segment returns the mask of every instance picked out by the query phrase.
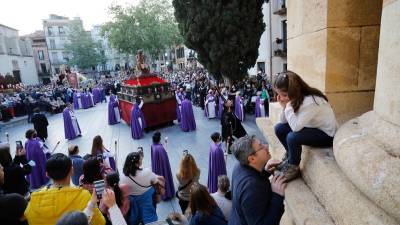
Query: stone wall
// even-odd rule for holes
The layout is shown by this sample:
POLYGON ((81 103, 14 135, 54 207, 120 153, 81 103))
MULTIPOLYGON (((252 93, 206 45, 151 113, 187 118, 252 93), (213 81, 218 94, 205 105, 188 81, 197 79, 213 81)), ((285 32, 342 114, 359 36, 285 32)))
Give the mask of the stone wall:
POLYGON ((377 60, 382 0, 316 0, 312 1, 302 0, 288 0, 288 69, 297 73, 309 84, 325 92, 333 105, 338 121, 342 123, 372 109, 375 83, 377 60))

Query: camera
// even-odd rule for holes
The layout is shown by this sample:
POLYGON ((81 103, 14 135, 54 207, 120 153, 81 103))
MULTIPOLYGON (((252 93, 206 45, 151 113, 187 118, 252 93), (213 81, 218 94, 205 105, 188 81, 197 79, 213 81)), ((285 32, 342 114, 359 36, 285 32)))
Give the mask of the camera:
POLYGON ((103 155, 102 154, 98 154, 96 157, 99 162, 102 163, 103 163, 103 155))

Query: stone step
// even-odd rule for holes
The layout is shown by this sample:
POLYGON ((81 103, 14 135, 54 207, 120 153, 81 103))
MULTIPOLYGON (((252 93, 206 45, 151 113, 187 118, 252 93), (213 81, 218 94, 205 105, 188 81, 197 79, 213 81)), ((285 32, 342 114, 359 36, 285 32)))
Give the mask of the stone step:
MULTIPOLYGON (((342 172, 338 166, 333 156, 332 148, 324 149, 316 149, 303 146, 303 151, 301 165, 302 175, 305 182, 331 217, 336 224, 345 225, 350 224, 355 225, 368 224, 372 225, 381 224, 397 224, 395 220, 379 207, 372 202, 359 190, 351 182, 342 172)), ((274 134, 273 123, 269 118, 258 118, 256 121, 258 126, 261 130, 266 138, 271 144, 270 148, 272 157, 278 159, 283 155, 284 149, 274 134)), ((278 115, 275 109, 282 110, 278 107, 271 107, 274 103, 270 105, 270 115, 278 115)), ((298 210, 304 210, 302 209, 291 208, 291 212, 298 210)), ((290 198, 290 193, 286 196, 290 198)))
POLYGON ((280 224, 281 225, 296 225, 293 220, 293 216, 292 216, 289 208, 285 207, 285 211, 281 219, 280 224))
POLYGON ((285 211, 289 211, 295 224, 300 225, 304 224, 311 225, 335 225, 332 219, 328 214, 324 208, 318 201, 316 197, 302 179, 296 179, 288 184, 285 193, 285 199, 286 203, 285 207, 285 211))

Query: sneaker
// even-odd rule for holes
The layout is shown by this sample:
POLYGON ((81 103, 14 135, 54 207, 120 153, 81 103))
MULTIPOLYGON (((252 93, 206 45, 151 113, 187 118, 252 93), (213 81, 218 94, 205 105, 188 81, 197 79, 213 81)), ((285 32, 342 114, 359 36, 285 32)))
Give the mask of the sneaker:
POLYGON ((280 170, 281 174, 279 175, 283 175, 285 179, 286 182, 288 182, 297 178, 300 176, 300 170, 299 166, 295 165, 294 165, 287 163, 281 171, 280 170))

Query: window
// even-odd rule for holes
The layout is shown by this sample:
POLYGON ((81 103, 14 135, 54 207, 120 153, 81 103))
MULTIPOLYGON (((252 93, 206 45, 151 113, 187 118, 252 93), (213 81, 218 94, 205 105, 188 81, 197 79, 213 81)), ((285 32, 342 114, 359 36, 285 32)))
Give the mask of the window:
POLYGON ((39 60, 44 60, 44 54, 43 50, 39 50, 38 52, 38 56, 39 60))
POLYGON ((52 63, 58 64, 56 63, 58 63, 58 56, 57 52, 52 52, 51 55, 52 59, 52 63))
POLYGON ((64 27, 60 26, 58 28, 60 36, 61 34, 65 34, 65 32, 64 27))
POLYGON ((48 31, 48 35, 51 36, 53 35, 53 31, 52 27, 48 27, 47 29, 48 31))
POLYGON ((282 33, 282 37, 281 35, 283 42, 283 50, 286 51, 287 49, 287 20, 283 20, 282 22, 281 20, 282 33))
POLYGON ((64 52, 62 53, 63 57, 63 60, 67 62, 69 62, 69 56, 68 52, 64 52))
POLYGON ((265 62, 257 62, 257 71, 261 71, 263 74, 265 71, 265 62))
POLYGON ((287 71, 287 63, 284 63, 283 66, 283 71, 287 71))
POLYGON ((56 49, 56 47, 55 40, 54 39, 50 39, 50 49, 56 49))

